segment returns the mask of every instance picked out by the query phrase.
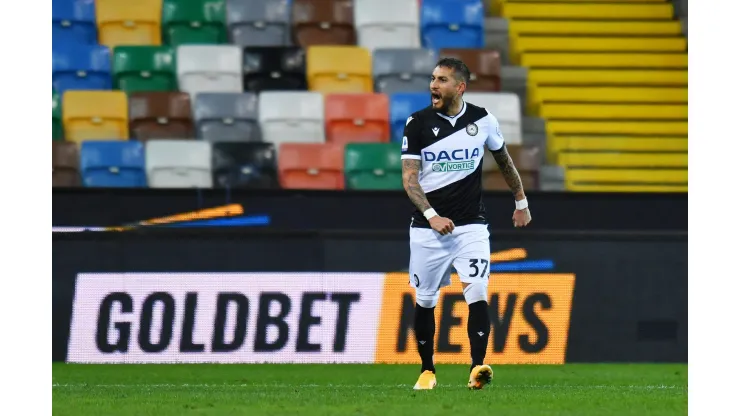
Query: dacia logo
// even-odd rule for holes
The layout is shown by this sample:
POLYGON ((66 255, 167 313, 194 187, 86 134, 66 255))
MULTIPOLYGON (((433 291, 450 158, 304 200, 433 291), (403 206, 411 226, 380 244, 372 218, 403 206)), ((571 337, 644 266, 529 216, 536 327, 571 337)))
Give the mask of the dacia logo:
POLYGON ((474 148, 472 149, 457 149, 450 151, 443 150, 437 153, 429 151, 423 151, 424 160, 428 162, 456 161, 460 161, 474 159, 480 156, 479 148, 474 148))
POLYGON ((437 153, 428 151, 423 152, 424 161, 433 162, 431 168, 432 172, 445 172, 475 170, 475 158, 479 157, 480 153, 478 148, 472 149, 456 149, 448 152, 444 150, 437 153))

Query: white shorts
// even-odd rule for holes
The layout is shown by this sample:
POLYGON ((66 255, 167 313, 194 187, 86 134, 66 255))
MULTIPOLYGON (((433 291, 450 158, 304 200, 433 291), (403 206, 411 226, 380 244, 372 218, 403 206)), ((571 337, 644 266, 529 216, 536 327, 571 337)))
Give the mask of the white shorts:
POLYGON ((410 263, 409 267, 410 285, 415 288, 417 298, 430 300, 436 297, 440 289, 451 284, 451 265, 455 268, 462 283, 472 283, 483 280, 487 283, 490 275, 490 247, 488 226, 484 224, 472 224, 455 227, 451 234, 443 236, 432 229, 410 227, 410 263))

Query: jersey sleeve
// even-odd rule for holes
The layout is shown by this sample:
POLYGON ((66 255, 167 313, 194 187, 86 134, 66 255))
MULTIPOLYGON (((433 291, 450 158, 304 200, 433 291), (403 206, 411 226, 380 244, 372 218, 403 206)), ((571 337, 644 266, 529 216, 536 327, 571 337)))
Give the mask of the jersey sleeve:
POLYGON ((488 112, 487 118, 489 123, 488 136, 486 139, 486 145, 488 149, 495 152, 501 150, 503 147, 505 142, 500 127, 498 120, 493 115, 488 112))
POLYGON ((413 115, 407 119, 403 134, 401 149, 401 159, 414 159, 421 160, 421 135, 420 122, 413 115))

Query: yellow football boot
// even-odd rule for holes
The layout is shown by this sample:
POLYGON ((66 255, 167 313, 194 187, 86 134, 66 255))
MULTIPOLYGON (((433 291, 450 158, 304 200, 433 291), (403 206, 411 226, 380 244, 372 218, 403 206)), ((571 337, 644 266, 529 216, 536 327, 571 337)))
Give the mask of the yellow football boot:
POLYGON ((491 383, 493 376, 493 371, 489 365, 480 365, 474 367, 471 372, 468 384, 468 388, 478 390, 483 388, 487 384, 491 383))
POLYGON ((425 370, 419 377, 414 387, 414 390, 420 390, 433 389, 436 385, 436 374, 429 370, 425 370))

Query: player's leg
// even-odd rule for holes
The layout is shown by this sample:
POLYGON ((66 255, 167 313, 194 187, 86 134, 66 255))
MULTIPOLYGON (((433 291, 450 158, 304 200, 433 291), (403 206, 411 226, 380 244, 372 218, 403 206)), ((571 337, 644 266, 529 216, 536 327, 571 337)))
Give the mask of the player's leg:
POLYGON ((449 284, 449 267, 451 263, 451 255, 444 242, 440 237, 435 235, 433 230, 412 228, 410 234, 410 246, 411 250, 409 272, 411 286, 415 288, 416 300, 414 322, 414 330, 418 352, 422 361, 421 374, 414 389, 426 389, 433 388, 436 384, 436 371, 433 358, 434 354, 435 320, 435 308, 440 295, 439 289, 443 286, 449 284))
POLYGON ((482 226, 460 235, 460 248, 453 263, 463 286, 463 294, 469 309, 467 330, 470 344, 471 359, 469 388, 481 388, 491 381, 492 371, 484 362, 488 346, 491 324, 488 309, 488 285, 490 273, 490 248, 488 231, 482 226))

